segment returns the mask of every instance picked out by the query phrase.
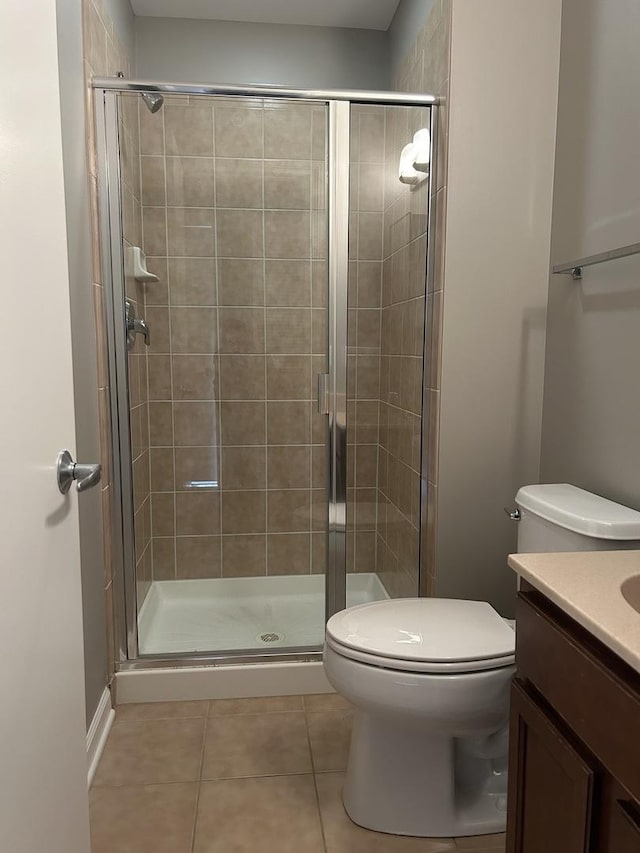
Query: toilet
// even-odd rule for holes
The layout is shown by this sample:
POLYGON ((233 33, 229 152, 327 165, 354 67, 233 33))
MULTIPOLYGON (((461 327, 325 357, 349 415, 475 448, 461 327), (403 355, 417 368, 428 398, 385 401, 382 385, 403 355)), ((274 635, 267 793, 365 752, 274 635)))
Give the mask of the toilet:
MULTIPOLYGON (((345 809, 354 822, 369 829, 393 834, 426 837, 449 837, 503 832, 506 824, 509 688, 515 669, 515 627, 485 602, 430 598, 385 600, 352 607, 333 615, 326 625, 324 660, 325 673, 335 689, 355 706, 356 711, 343 795, 345 809)), ((640 548, 640 513, 567 484, 523 486, 517 494, 518 552, 580 551, 640 548)))

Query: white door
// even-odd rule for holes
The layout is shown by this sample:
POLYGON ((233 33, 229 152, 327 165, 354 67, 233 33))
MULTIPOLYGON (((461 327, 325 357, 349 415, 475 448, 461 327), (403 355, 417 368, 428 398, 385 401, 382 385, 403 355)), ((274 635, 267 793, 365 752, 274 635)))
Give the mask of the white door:
POLYGON ((10 853, 87 853, 89 849, 78 513, 75 488, 64 498, 56 487, 55 462, 60 449, 75 450, 69 301, 56 33, 55 0, 1 0, 0 11, 0 433, 3 460, 0 472, 0 654, 3 662, 0 680, 0 850, 10 853))

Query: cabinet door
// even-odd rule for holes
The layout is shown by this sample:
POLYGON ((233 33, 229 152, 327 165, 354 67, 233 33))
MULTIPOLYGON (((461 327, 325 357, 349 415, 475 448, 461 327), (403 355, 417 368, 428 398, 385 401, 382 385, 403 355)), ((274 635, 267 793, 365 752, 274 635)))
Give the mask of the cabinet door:
POLYGON ((545 712, 518 682, 514 681, 511 694, 509 806, 507 832, 507 853, 587 853, 590 844, 593 785, 594 773, 585 760, 567 740, 545 712))

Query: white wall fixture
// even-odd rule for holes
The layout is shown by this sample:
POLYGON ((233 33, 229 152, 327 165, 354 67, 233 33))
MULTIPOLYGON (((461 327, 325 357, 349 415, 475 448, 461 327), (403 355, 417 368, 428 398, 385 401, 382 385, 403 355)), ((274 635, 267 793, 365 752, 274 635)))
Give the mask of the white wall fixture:
POLYGON ((140 247, 135 246, 131 246, 126 249, 126 275, 133 278, 137 281, 143 283, 151 283, 160 281, 158 277, 147 269, 146 255, 140 247))
POLYGON ((409 143, 401 151, 399 167, 399 178, 400 182, 405 184, 414 185, 424 178, 414 167, 414 153, 415 151, 413 143, 409 143))
POLYGON ((420 184, 428 178, 430 158, 430 134, 428 129, 422 128, 415 133, 412 142, 407 144, 402 150, 400 157, 399 170, 399 179, 401 183, 412 185, 420 184))
POLYGON ((430 159, 431 139, 429 130, 426 128, 422 128, 415 133, 413 138, 414 154, 414 161, 413 165, 416 170, 428 176, 430 163, 430 159))

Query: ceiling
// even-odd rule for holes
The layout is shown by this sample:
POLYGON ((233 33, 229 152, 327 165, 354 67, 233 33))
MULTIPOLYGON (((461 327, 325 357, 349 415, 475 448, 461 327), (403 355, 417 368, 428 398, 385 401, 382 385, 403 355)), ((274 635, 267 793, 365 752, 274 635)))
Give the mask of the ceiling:
POLYGON ((334 27, 359 28, 387 31, 400 0, 130 0, 135 15, 144 16, 186 18, 280 24, 291 24, 334 27))

